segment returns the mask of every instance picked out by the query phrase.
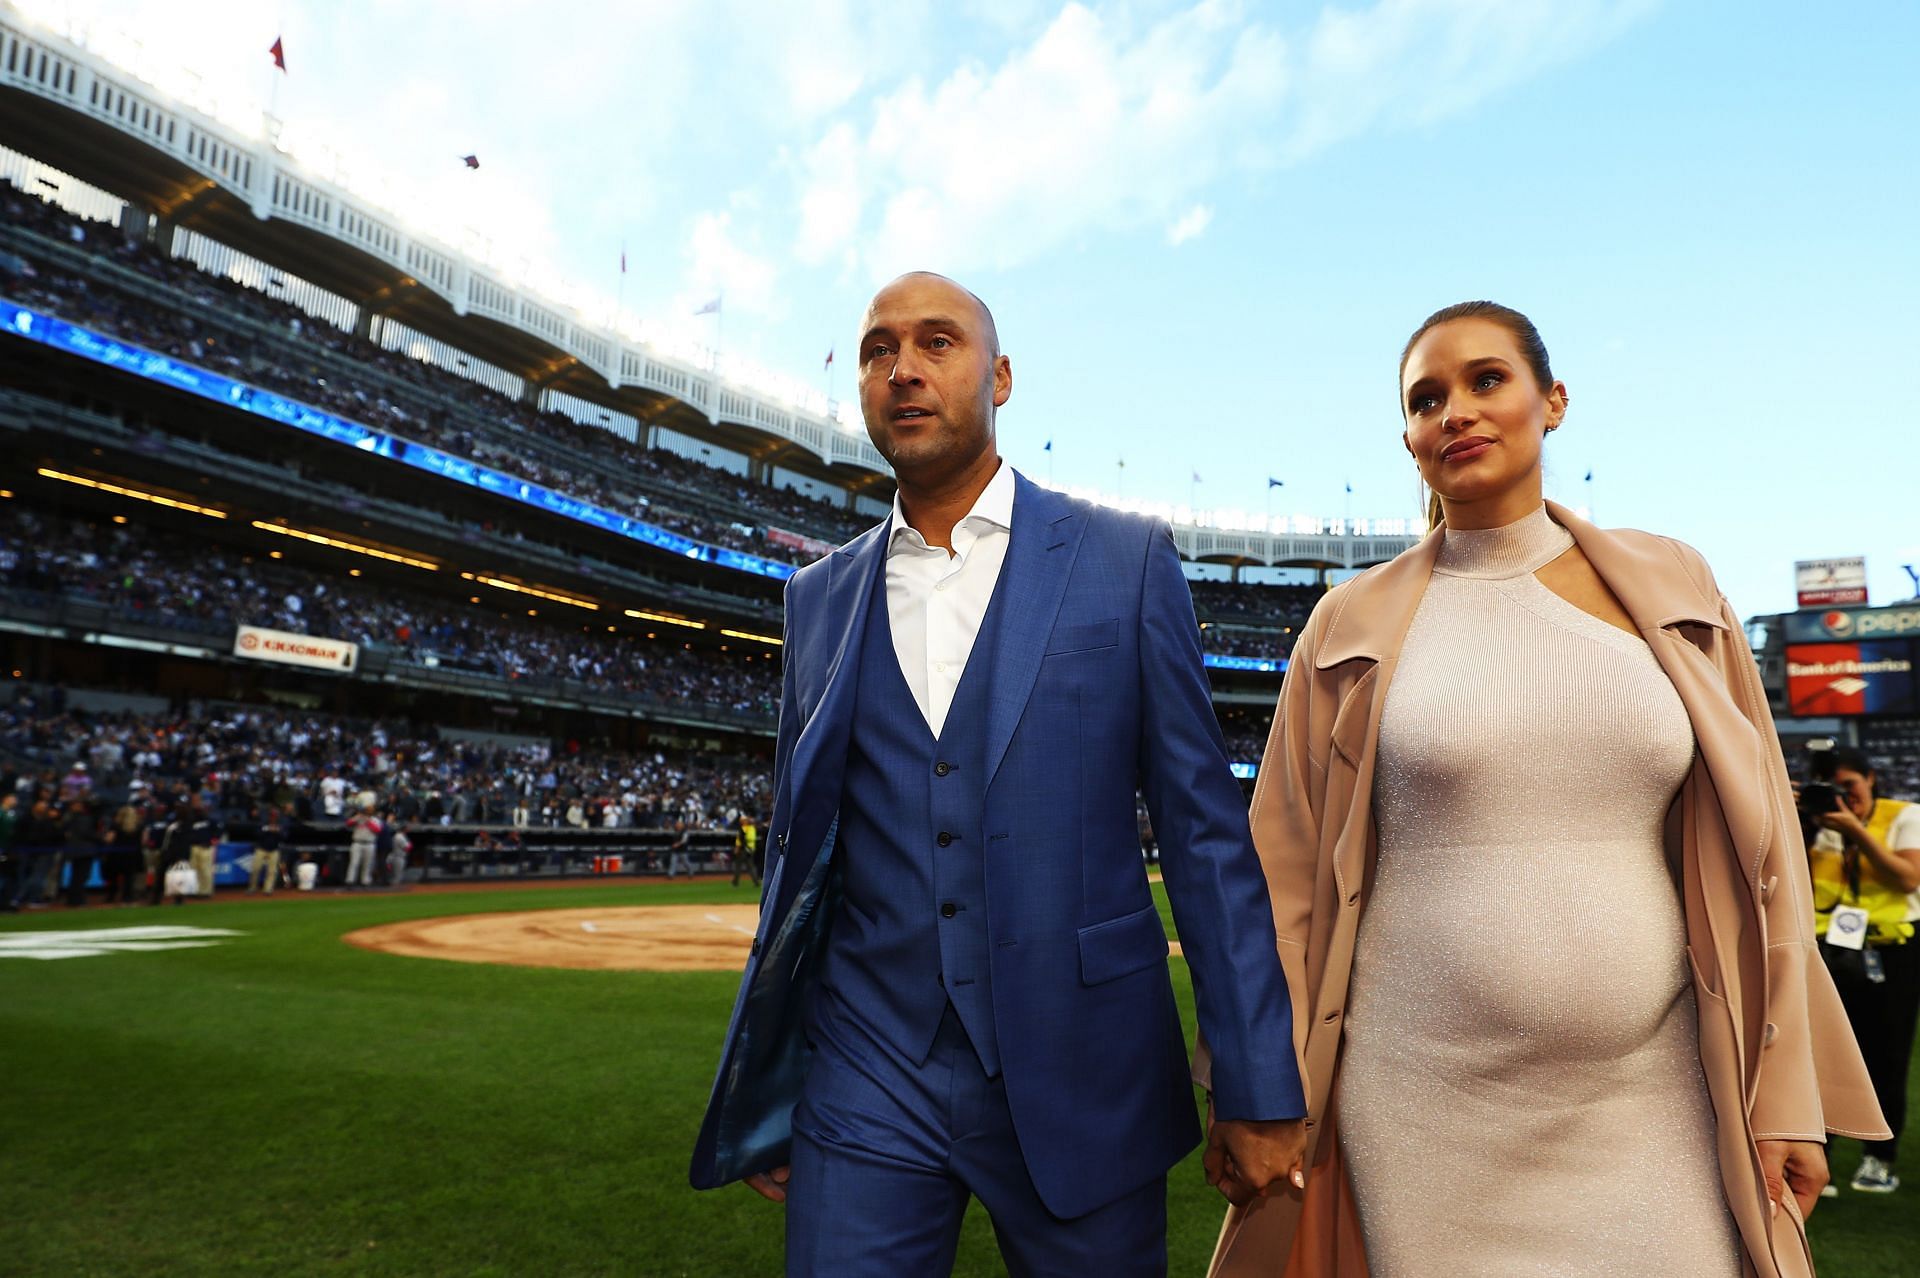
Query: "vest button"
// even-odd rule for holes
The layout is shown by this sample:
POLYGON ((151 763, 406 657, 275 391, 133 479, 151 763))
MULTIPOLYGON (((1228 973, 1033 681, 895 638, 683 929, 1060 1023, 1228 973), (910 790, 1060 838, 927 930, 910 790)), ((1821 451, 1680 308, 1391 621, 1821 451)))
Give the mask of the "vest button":
POLYGON ((937 777, 946 777, 951 771, 951 765, 943 760, 936 763, 934 770, 937 777))
POLYGON ((943 831, 938 834, 936 841, 940 847, 948 847, 953 841, 953 836, 948 832, 943 831))
POLYGON ((955 903, 951 902, 944 902, 940 908, 940 913, 943 918, 951 919, 957 914, 957 907, 955 903))

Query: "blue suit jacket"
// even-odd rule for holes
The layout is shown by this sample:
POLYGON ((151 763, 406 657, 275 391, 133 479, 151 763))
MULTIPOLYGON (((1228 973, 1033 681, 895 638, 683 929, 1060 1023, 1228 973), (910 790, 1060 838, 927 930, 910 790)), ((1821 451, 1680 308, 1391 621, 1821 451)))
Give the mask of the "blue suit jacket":
MULTIPOLYGON (((984 837, 995 1024, 1010 1107, 1030 1174, 1049 1210, 1077 1217, 1161 1175, 1199 1141, 1185 1049, 1166 965, 1168 946, 1140 856, 1134 794, 1143 791, 1160 845, 1163 873, 1194 982, 1200 1026, 1212 1048, 1215 1111, 1222 1118, 1288 1118, 1305 1114, 1267 887, 1210 700, 1189 591, 1165 524, 1077 501, 1017 478, 988 708, 984 837)), ((863 630, 873 590, 884 590, 885 523, 793 576, 787 588, 785 670, 776 757, 776 799, 760 926, 738 995, 691 1171, 694 1186, 708 1188, 787 1163, 792 1117, 809 1060, 802 1019, 837 906, 836 836, 863 630)))

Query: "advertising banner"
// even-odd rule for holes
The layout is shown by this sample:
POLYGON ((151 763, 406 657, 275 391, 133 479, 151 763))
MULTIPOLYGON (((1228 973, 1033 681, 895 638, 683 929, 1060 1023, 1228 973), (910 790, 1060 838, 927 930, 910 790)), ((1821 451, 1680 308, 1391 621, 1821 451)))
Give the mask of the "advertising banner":
POLYGON ((233 656, 317 669, 351 673, 357 666, 357 647, 354 643, 241 624, 236 633, 233 656))
POLYGON ((1920 712, 1920 696, 1916 696, 1915 663, 1920 657, 1920 644, 1912 641, 1789 644, 1787 648, 1787 691, 1791 715, 1797 718, 1817 716, 1912 715, 1920 712))
POLYGON ((1796 564, 1796 591, 1799 608, 1827 607, 1837 605, 1865 605, 1868 601, 1864 556, 1799 561, 1796 564))
POLYGON ((766 540, 771 544, 794 549, 817 558, 822 557, 832 552, 836 547, 826 542, 798 533, 768 525, 765 531, 766 540))
POLYGON ((1911 639, 1920 640, 1920 603, 1870 609, 1859 608, 1789 613, 1783 618, 1787 643, 1812 643, 1837 641, 1911 639))

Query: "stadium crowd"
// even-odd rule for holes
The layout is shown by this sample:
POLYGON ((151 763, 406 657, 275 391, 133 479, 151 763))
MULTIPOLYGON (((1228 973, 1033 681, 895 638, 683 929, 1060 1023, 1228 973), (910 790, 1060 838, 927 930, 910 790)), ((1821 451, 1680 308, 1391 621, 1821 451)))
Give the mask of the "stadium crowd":
POLYGON ((707 543, 795 563, 811 562, 814 551, 768 539, 768 531, 783 529, 830 545, 845 541, 875 521, 789 488, 775 488, 661 448, 650 448, 560 413, 536 410, 471 380, 356 337, 285 302, 207 272, 144 243, 130 243, 110 224, 85 221, 10 187, 0 186, 0 222, 60 240, 168 286, 190 305, 160 306, 114 286, 106 275, 81 276, 30 250, 18 258, 0 253, 0 288, 14 300, 169 355, 319 406, 359 423, 420 442, 707 543), (350 360, 366 374, 351 385, 328 375, 304 343, 350 360), (232 322, 242 315, 272 329, 271 338, 232 322))
POLYGON ((162 530, 42 514, 13 501, 0 503, 0 589, 23 596, 60 596, 93 602, 132 619, 227 637, 241 623, 349 640, 415 665, 449 667, 510 682, 557 677, 662 703, 711 706, 737 713, 771 716, 777 709, 778 671, 772 660, 554 625, 382 587, 369 588, 351 577, 328 576, 263 556, 246 556, 162 530))
POLYGON ((0 705, 0 853, 8 867, 0 903, 33 905, 51 895, 55 850, 69 860, 103 857, 110 899, 131 899, 132 885, 115 877, 156 869, 133 854, 154 850, 155 832, 178 820, 218 831, 239 823, 254 831, 278 815, 302 824, 343 824, 370 810, 395 825, 558 827, 687 831, 729 829, 743 816, 762 821, 771 804, 769 767, 764 759, 658 751, 640 752, 449 739, 432 729, 254 706, 189 704, 171 713, 95 712, 67 708, 58 690, 0 705))
MULTIPOLYGON (((777 707, 778 673, 772 661, 554 624, 550 617, 503 617, 500 612, 316 572, 284 561, 226 550, 161 529, 37 512, 16 501, 0 502, 0 589, 25 598, 55 596, 90 601, 128 618, 226 637, 236 624, 250 624, 353 641, 411 664, 458 669, 510 682, 553 677, 660 702, 708 705, 743 714, 773 715, 777 707)), ((1292 637, 1278 632, 1215 626, 1202 637, 1206 651, 1240 656, 1281 657, 1290 649, 1292 637)))
POLYGON ((1239 582, 1195 581, 1190 583, 1197 611, 1204 619, 1227 623, 1241 622, 1289 628, 1296 631, 1303 626, 1325 588, 1318 585, 1262 584, 1239 582))

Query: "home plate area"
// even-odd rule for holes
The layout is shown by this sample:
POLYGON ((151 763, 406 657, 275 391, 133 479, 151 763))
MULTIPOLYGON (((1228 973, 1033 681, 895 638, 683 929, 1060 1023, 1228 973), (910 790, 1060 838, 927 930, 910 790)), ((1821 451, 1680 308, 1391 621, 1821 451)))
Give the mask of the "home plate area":
MULTIPOLYGON (((349 932, 341 939, 358 947, 393 954, 468 962, 594 970, 678 971, 739 971, 745 966, 758 917, 758 907, 752 903, 555 910, 452 916, 407 921, 349 932)), ((1177 941, 1170 946, 1173 956, 1181 953, 1177 941)))
POLYGON ((750 903, 553 910, 454 916, 414 920, 358 930, 341 938, 351 945, 393 954, 470 962, 594 970, 695 971, 739 971, 745 966, 758 917, 758 907, 750 903))

